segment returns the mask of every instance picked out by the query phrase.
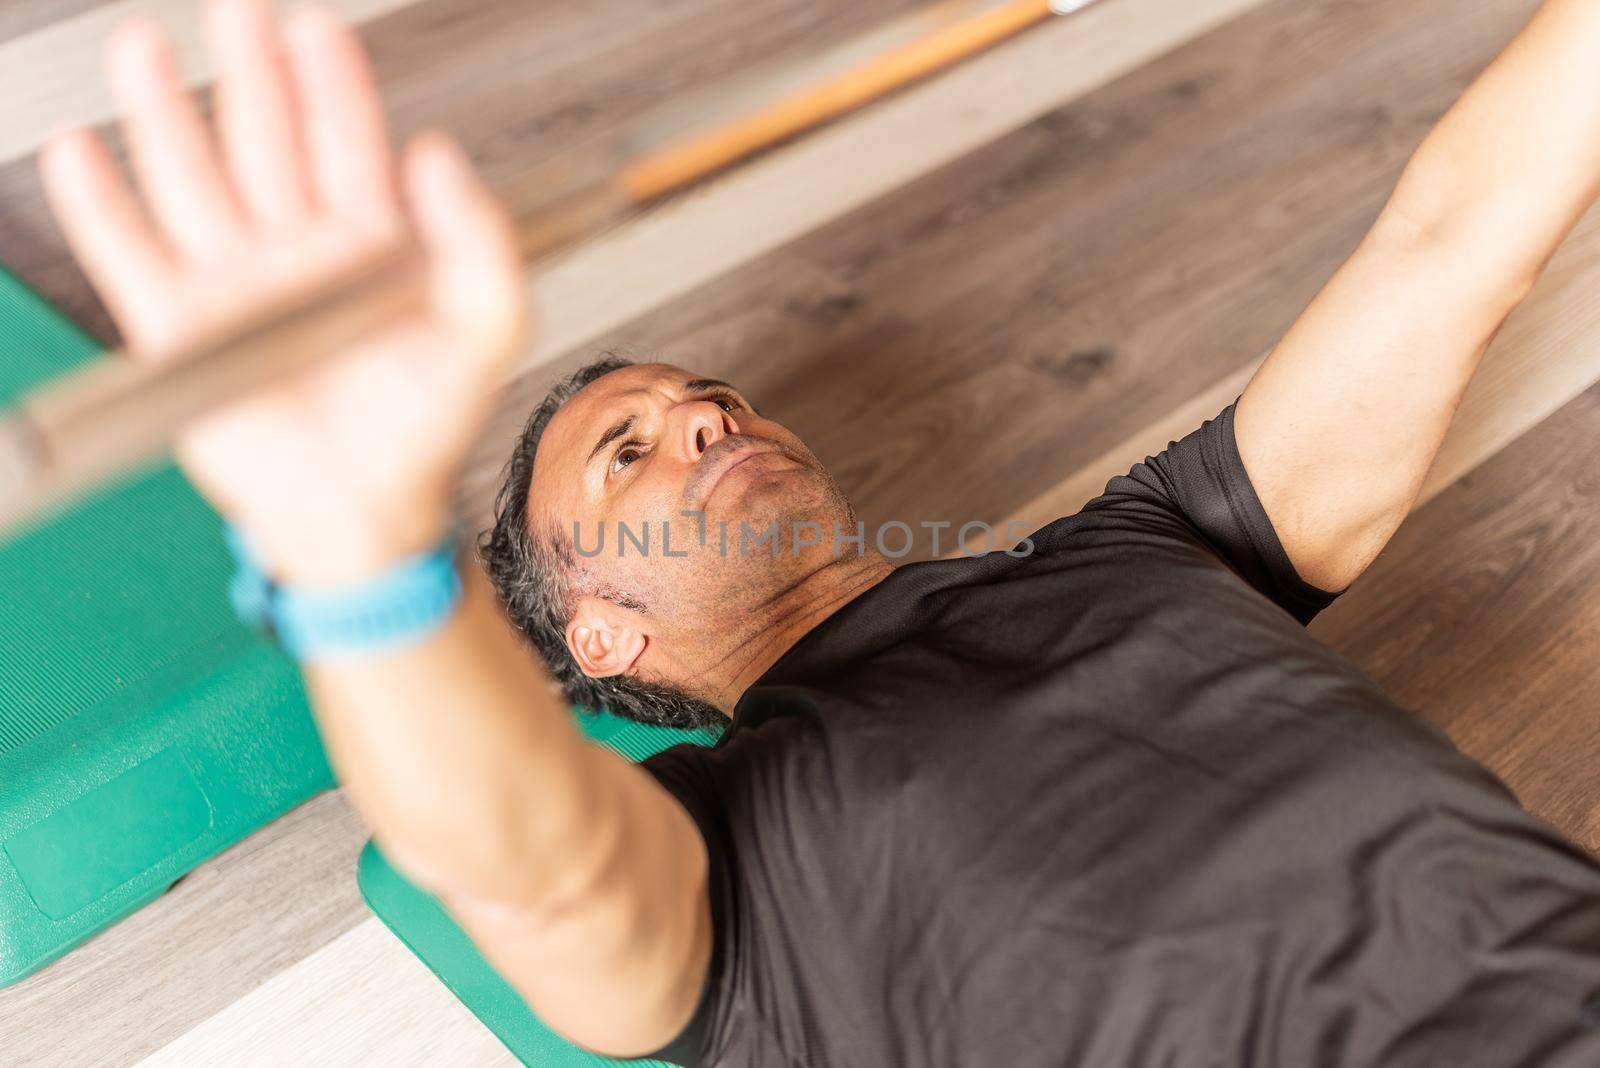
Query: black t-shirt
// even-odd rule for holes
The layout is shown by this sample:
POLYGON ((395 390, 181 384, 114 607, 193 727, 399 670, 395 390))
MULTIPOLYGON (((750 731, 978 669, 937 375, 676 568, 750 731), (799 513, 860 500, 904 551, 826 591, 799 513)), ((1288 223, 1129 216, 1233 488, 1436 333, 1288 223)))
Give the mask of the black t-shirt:
POLYGON ((1099 499, 1032 535, 1034 553, 907 564, 806 635, 746 693, 716 748, 675 747, 644 762, 698 823, 711 856, 712 967, 694 1020, 658 1057, 689 1065, 805 1068, 1094 1068, 1600 1065, 1600 866, 1522 809, 1499 783, 1302 627, 1333 598, 1299 580, 1247 478, 1235 444, 1231 409, 1110 484, 1099 499))

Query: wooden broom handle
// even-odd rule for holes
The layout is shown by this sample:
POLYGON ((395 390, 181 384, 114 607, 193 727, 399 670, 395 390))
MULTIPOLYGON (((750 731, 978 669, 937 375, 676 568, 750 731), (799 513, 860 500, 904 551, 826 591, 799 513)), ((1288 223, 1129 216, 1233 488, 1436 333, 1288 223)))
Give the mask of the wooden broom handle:
POLYGON ((1013 0, 997 5, 977 5, 977 12, 775 101, 729 123, 669 145, 623 167, 616 180, 636 200, 653 199, 694 182, 777 143, 876 100, 1011 37, 1054 14, 1050 0, 1013 0))

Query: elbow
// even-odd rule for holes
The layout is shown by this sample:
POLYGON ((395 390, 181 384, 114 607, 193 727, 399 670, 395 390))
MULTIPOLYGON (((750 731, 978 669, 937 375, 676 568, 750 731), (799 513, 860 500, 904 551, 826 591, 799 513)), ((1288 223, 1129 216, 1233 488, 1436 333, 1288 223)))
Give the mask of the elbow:
POLYGON ((1436 213, 1422 213, 1397 197, 1384 208, 1369 234, 1369 241, 1375 241, 1387 247, 1405 247, 1424 248, 1436 243, 1438 234, 1442 228, 1436 213))
POLYGON ((1387 206, 1368 235, 1368 246, 1413 275, 1436 279, 1465 311, 1480 310, 1491 331, 1497 330, 1506 317, 1529 296, 1545 269, 1550 255, 1534 253, 1519 237, 1515 220, 1497 220, 1488 214, 1473 216, 1421 211, 1398 200, 1387 206))

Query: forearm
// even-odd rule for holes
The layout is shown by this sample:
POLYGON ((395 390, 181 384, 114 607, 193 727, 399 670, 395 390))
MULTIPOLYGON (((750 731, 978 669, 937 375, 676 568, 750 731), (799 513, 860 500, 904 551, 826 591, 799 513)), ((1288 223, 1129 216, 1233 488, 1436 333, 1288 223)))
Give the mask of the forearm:
POLYGON ((354 801, 392 861, 441 900, 489 959, 546 1022, 572 1040, 618 1055, 636 1055, 657 1048, 684 1025, 702 989, 711 946, 706 853, 687 813, 646 772, 582 738, 548 677, 506 622, 484 576, 472 566, 461 610, 432 638, 393 654, 319 662, 306 670, 314 705, 334 763, 354 801))
POLYGON ((426 640, 391 653, 319 660, 307 666, 306 677, 319 724, 340 778, 379 841, 402 868, 435 891, 524 904, 538 902, 556 891, 552 880, 581 878, 604 861, 586 856, 607 836, 596 832, 611 818, 616 799, 606 787, 611 778, 594 770, 599 753, 580 736, 551 683, 505 621, 481 572, 468 566, 464 602, 448 623, 426 640))
POLYGON ((1600 193, 1600 0, 1547 0, 1526 28, 1467 91, 1424 142, 1407 169, 1386 213, 1391 221, 1441 245, 1461 251, 1460 267, 1477 275, 1468 283, 1516 297, 1526 292, 1563 239, 1600 193))

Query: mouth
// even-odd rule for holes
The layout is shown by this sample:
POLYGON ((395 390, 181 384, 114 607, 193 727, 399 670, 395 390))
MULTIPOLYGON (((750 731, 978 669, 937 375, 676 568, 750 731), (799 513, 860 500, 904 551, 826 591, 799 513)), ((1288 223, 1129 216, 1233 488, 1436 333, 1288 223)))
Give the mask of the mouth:
POLYGON ((701 457, 692 472, 683 492, 683 498, 695 508, 702 508, 724 477, 734 469, 759 456, 775 454, 785 455, 780 447, 770 441, 745 435, 729 435, 712 444, 701 457))

